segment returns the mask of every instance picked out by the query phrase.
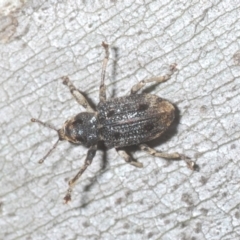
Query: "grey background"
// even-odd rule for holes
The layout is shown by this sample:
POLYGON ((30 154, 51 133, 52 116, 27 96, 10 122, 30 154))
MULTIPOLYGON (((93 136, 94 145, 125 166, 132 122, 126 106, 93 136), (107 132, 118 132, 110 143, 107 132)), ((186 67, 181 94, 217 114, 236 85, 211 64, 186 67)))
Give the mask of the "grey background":
POLYGON ((240 79, 240 5, 238 1, 64 1, 42 1, 12 2, 8 7, 1 5, 0 32, 0 134, 0 175, 0 239, 204 239, 240 239, 239 209, 240 197, 239 145, 240 127, 239 123, 240 79), (177 132, 154 146, 158 150, 173 152, 178 151, 187 155, 197 162, 200 167, 200 172, 193 172, 186 167, 184 162, 168 161, 152 157, 141 151, 133 152, 134 157, 144 164, 144 169, 137 169, 126 164, 113 150, 109 150, 105 157, 102 150, 98 152, 92 164, 81 178, 74 190, 72 202, 67 205, 62 204, 69 178, 74 176, 85 159, 87 149, 83 147, 75 147, 63 141, 43 165, 39 165, 38 161, 57 139, 55 132, 30 122, 31 117, 35 117, 53 124, 59 128, 66 120, 82 110, 72 98, 68 90, 61 82, 60 77, 68 75, 77 87, 86 93, 97 105, 102 62, 104 54, 101 44, 103 40, 111 45, 111 54, 107 72, 107 97, 128 95, 132 85, 145 78, 165 74, 170 63, 177 63, 179 71, 166 83, 151 88, 153 93, 168 99, 177 105, 180 113, 180 121, 177 127, 177 132), (104 167, 103 158, 107 159, 104 167))

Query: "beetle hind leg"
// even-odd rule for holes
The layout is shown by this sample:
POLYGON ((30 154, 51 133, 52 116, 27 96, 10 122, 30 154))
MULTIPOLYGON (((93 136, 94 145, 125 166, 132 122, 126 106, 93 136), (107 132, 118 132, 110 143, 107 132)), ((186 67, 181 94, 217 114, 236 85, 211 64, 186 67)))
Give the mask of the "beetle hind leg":
POLYGON ((141 168, 143 167, 143 164, 141 162, 137 162, 133 160, 129 154, 126 154, 128 153, 124 150, 115 148, 117 149, 116 150, 119 155, 120 156, 128 163, 136 167, 141 168))
POLYGON ((166 159, 169 159, 182 160, 186 162, 188 168, 190 168, 192 170, 197 170, 197 166, 195 162, 191 161, 188 157, 182 154, 176 153, 169 153, 156 151, 155 149, 149 147, 145 144, 140 144, 139 146, 141 150, 145 151, 149 154, 154 156, 159 157, 166 159))
POLYGON ((95 145, 91 147, 90 148, 88 151, 87 156, 85 160, 84 164, 80 169, 74 178, 69 181, 69 188, 68 188, 66 196, 64 198, 65 203, 69 203, 67 202, 71 201, 71 195, 73 188, 77 181, 81 176, 83 173, 92 162, 93 159, 96 153, 97 149, 97 145, 95 145))
POLYGON ((172 64, 171 66, 170 64, 170 73, 164 76, 152 77, 153 78, 143 80, 133 86, 131 90, 131 94, 135 94, 145 86, 146 84, 151 82, 160 83, 164 82, 170 79, 173 74, 176 70, 176 64, 172 64))

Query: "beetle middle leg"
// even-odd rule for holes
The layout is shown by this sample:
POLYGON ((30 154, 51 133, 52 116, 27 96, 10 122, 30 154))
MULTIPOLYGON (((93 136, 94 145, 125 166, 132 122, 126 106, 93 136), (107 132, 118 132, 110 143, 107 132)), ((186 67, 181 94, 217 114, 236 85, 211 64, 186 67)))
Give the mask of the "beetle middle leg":
POLYGON ((107 64, 109 57, 109 48, 108 44, 107 44, 103 42, 102 43, 103 48, 104 46, 105 52, 105 57, 103 61, 102 72, 101 78, 100 89, 99 96, 100 102, 105 101, 106 101, 106 88, 104 80, 105 81, 106 70, 107 64))
POLYGON ((159 157, 166 159, 173 159, 184 160, 189 168, 192 170, 196 170, 197 169, 197 165, 186 156, 182 154, 176 153, 169 153, 156 151, 155 149, 149 147, 148 145, 144 144, 140 144, 139 146, 141 150, 143 150, 150 154, 154 156, 159 157))
POLYGON ((69 181, 69 188, 68 188, 66 196, 64 197, 65 203, 66 203, 71 200, 71 193, 73 189, 73 188, 77 181, 81 176, 83 173, 92 162, 93 159, 96 153, 97 149, 97 145, 93 145, 95 146, 91 146, 87 153, 87 156, 85 160, 84 164, 80 169, 79 171, 74 178, 69 181))
POLYGON ((83 95, 73 84, 67 76, 63 76, 65 77, 62 77, 63 81, 63 84, 67 86, 68 86, 69 89, 73 97, 75 98, 79 105, 83 106, 88 112, 94 112, 94 111, 86 99, 83 95))
POLYGON ((143 80, 133 86, 131 90, 131 94, 135 94, 140 90, 146 85, 146 83, 154 82, 159 83, 165 82, 165 81, 169 80, 172 75, 176 70, 176 64, 172 64, 171 66, 170 64, 170 73, 164 76, 155 77, 151 77, 153 78, 143 80))
POLYGON ((126 154, 128 153, 124 150, 115 148, 117 152, 119 155, 120 156, 128 163, 136 167, 141 168, 143 167, 143 164, 141 162, 137 162, 133 160, 129 154, 126 154))

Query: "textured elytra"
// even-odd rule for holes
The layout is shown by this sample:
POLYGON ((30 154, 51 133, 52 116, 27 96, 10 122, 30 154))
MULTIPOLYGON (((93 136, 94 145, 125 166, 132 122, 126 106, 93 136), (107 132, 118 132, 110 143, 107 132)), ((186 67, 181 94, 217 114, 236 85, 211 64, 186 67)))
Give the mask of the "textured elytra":
POLYGON ((97 107, 98 117, 98 134, 100 139, 104 141, 105 145, 109 148, 116 147, 121 147, 140 144, 149 141, 158 137, 168 128, 174 119, 175 108, 171 103, 157 96, 149 94, 135 94, 129 96, 107 100, 106 102, 100 102, 97 107))

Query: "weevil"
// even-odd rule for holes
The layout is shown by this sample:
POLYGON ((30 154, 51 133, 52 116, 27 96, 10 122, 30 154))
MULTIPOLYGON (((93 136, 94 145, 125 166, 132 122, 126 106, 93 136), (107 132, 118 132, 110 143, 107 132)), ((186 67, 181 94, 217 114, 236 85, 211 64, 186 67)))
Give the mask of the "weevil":
POLYGON ((81 92, 73 84, 67 76, 63 77, 63 84, 68 87, 72 95, 79 104, 86 109, 86 112, 82 112, 66 121, 60 129, 57 129, 51 125, 34 118, 31 119, 32 122, 37 122, 58 132, 58 139, 51 149, 47 153, 38 163, 43 163, 48 156, 56 147, 59 141, 66 140, 71 143, 85 146, 89 149, 83 165, 75 176, 69 182, 69 187, 64 198, 66 204, 71 198, 71 194, 74 186, 83 173, 92 162, 97 150, 98 141, 103 141, 108 149, 115 148, 118 154, 128 163, 136 167, 142 168, 143 164, 132 159, 128 153, 124 149, 125 146, 138 145, 140 149, 154 156, 169 159, 175 159, 184 160, 190 169, 195 170, 196 164, 183 154, 159 152, 150 147, 145 143, 159 137, 167 130, 174 120, 175 114, 175 108, 173 104, 164 99, 152 94, 138 93, 146 84, 151 82, 160 83, 168 81, 176 69, 176 65, 170 65, 170 73, 164 76, 157 77, 153 77, 149 79, 143 80, 133 86, 131 90, 130 95, 117 98, 107 99, 106 94, 105 77, 107 64, 109 57, 109 45, 103 42, 102 45, 105 50, 105 57, 103 61, 102 72, 99 94, 99 103, 94 110, 81 92))

